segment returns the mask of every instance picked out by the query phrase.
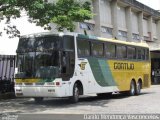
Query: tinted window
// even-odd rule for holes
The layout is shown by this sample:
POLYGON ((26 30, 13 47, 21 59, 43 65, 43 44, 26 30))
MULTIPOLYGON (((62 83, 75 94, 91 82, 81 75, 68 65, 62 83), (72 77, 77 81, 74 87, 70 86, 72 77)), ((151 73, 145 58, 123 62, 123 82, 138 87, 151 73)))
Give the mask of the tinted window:
POLYGON ((92 55, 95 56, 103 56, 103 52, 104 54, 103 49, 103 43, 101 43, 93 42, 92 45, 92 55))
POLYGON ((142 54, 142 60, 145 60, 145 49, 143 49, 141 50, 142 54))
POLYGON ((145 51, 145 59, 148 60, 149 60, 149 50, 147 48, 145 51))
POLYGON ((63 48, 66 50, 74 50, 74 37, 72 36, 64 36, 63 44, 63 48))
POLYGON ((41 37, 34 37, 24 38, 20 38, 18 46, 17 52, 21 52, 21 53, 37 51, 40 52, 38 51, 43 51, 56 49, 60 49, 61 39, 63 38, 56 36, 43 36, 41 37))
POLYGON ((118 45, 117 48, 117 57, 120 58, 127 58, 127 54, 125 53, 127 53, 126 48, 126 46, 122 46, 118 45))
POLYGON ((56 49, 60 48, 60 40, 61 38, 57 36, 50 36, 46 37, 37 37, 35 43, 34 41, 34 46, 37 51, 48 50, 56 49))
POLYGON ((137 59, 145 60, 145 49, 143 49, 137 48, 137 59))
POLYGON ((77 44, 78 48, 78 55, 81 56, 89 56, 90 54, 90 45, 89 41, 82 40, 78 40, 77 42, 78 46, 77 44))
POLYGON ((136 59, 136 49, 133 47, 129 47, 128 45, 127 50, 128 51, 127 54, 128 59, 136 59))
POLYGON ((116 46, 113 44, 106 44, 105 49, 105 56, 108 58, 115 58, 116 52, 116 46))
POLYGON ((137 59, 141 59, 141 49, 137 49, 137 59))

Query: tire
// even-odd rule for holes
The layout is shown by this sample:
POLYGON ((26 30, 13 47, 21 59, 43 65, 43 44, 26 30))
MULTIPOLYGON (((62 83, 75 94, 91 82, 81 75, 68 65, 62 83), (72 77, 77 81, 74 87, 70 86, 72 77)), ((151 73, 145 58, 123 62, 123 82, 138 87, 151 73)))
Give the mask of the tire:
POLYGON ((37 97, 33 99, 35 100, 34 101, 37 103, 39 103, 43 101, 43 97, 37 97))
POLYGON ((75 84, 73 88, 73 96, 70 97, 70 101, 73 103, 77 103, 79 100, 80 91, 77 84, 75 84))
POLYGON ((136 95, 140 95, 141 91, 141 89, 142 85, 140 81, 138 81, 136 88, 136 95))
POLYGON ((130 89, 129 94, 130 96, 134 96, 136 92, 136 87, 134 81, 131 81, 130 85, 130 89))

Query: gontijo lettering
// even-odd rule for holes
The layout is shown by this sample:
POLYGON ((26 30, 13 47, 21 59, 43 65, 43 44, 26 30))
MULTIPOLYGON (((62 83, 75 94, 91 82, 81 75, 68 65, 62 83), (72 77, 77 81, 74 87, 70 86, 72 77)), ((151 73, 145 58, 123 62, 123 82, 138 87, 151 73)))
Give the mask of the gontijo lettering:
POLYGON ((134 70, 134 64, 132 63, 123 63, 115 62, 114 65, 114 69, 119 70, 134 70))

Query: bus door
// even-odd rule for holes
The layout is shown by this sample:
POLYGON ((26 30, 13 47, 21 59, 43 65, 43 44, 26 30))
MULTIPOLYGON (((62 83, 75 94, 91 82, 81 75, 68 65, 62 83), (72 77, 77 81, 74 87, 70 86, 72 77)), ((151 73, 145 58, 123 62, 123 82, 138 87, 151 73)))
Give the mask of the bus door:
POLYGON ((62 71, 61 69, 62 77, 65 79, 63 80, 68 80, 73 76, 74 68, 74 61, 75 63, 74 57, 72 52, 68 51, 63 51, 62 54, 62 71))
POLYGON ((79 58, 78 66, 79 68, 78 72, 77 72, 79 77, 77 77, 83 81, 84 89, 84 91, 85 89, 87 93, 92 93, 93 83, 93 82, 90 77, 91 76, 90 73, 91 75, 89 68, 89 63, 87 59, 83 58, 79 58))
MULTIPOLYGON (((62 51, 61 56, 62 56, 61 59, 61 72, 62 80, 67 82, 68 81, 73 77, 74 70, 75 66, 75 57, 73 56, 75 56, 73 51, 62 51)), ((67 90, 66 89, 67 93, 69 93, 69 89, 67 88, 70 88, 70 86, 68 86, 64 87, 68 89, 67 90)), ((64 84, 67 85, 71 85, 69 84, 64 84)))

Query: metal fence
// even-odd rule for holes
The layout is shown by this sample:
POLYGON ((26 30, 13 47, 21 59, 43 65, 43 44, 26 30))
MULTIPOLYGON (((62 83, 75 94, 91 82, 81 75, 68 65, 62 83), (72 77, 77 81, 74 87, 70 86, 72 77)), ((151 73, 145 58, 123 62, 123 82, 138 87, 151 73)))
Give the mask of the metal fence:
POLYGON ((14 78, 15 62, 15 56, 13 55, 0 55, 0 93, 13 92, 14 90, 14 78))

